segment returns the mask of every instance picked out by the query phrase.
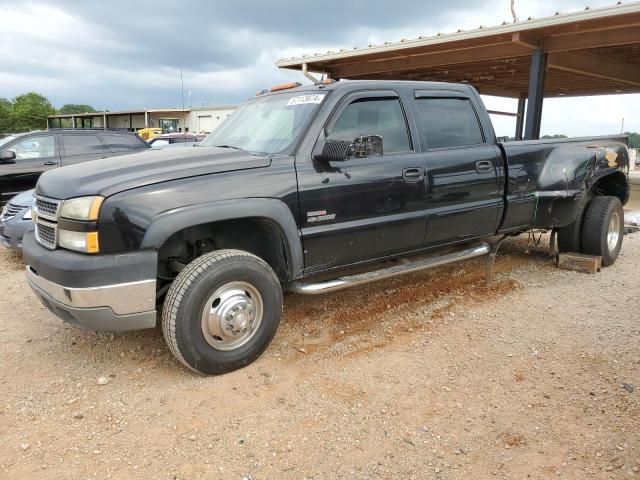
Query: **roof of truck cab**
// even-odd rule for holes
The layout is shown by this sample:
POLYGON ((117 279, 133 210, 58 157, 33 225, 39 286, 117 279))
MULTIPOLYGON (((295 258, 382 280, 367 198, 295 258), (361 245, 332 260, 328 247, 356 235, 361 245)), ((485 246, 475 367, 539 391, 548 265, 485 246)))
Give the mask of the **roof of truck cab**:
POLYGON ((465 84, 445 82, 421 81, 387 80, 340 80, 330 83, 324 84, 309 84, 287 89, 283 89, 256 95, 257 98, 264 96, 286 93, 298 92, 302 93, 316 91, 360 90, 389 89, 439 90, 450 90, 468 93, 473 88, 469 85, 465 84))

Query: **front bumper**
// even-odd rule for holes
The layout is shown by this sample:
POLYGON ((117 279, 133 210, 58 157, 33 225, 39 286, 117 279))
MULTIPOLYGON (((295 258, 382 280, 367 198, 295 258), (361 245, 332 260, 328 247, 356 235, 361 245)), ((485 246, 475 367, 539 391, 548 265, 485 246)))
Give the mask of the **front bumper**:
POLYGON ((93 256, 61 250, 48 250, 36 243, 33 232, 25 234, 23 250, 25 262, 27 266, 27 280, 35 294, 49 310, 64 321, 94 330, 122 331, 152 328, 156 325, 156 284, 155 275, 157 252, 145 251, 122 254, 100 255, 93 256))

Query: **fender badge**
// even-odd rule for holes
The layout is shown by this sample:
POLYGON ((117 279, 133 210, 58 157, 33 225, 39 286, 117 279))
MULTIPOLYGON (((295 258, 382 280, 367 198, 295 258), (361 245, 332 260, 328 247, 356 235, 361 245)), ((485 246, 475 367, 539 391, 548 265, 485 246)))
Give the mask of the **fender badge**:
POLYGON ((328 214, 326 210, 319 211, 313 211, 307 212, 307 222, 312 223, 322 221, 326 221, 335 219, 336 215, 334 214, 328 214))

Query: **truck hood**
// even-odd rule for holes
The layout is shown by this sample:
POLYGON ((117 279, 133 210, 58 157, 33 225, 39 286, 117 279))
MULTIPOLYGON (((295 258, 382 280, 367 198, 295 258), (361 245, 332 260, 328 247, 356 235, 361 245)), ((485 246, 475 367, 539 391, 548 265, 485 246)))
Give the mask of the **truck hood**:
POLYGON ((213 147, 198 147, 175 149, 146 150, 140 153, 92 161, 48 171, 41 176, 36 187, 37 194, 53 198, 61 199, 89 195, 98 195, 109 196, 119 192, 142 186, 183 178, 240 170, 269 167, 271 161, 270 157, 253 155, 244 151, 213 147))

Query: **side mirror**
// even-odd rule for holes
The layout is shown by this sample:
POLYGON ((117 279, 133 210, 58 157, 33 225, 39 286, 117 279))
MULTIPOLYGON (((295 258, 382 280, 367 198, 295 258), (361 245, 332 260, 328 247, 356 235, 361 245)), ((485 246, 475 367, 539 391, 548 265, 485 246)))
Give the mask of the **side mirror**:
POLYGON ((16 155, 14 151, 10 150, 0 151, 0 163, 11 164, 15 164, 16 162, 16 155))
POLYGON ((381 136, 377 135, 369 135, 367 136, 360 136, 352 141, 344 140, 326 140, 320 153, 314 155, 313 160, 322 162, 343 161, 355 158, 364 158, 372 156, 383 156, 383 141, 381 136))

